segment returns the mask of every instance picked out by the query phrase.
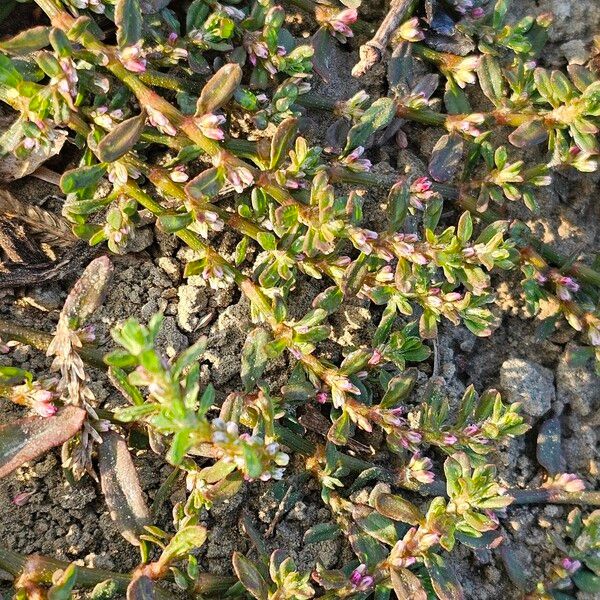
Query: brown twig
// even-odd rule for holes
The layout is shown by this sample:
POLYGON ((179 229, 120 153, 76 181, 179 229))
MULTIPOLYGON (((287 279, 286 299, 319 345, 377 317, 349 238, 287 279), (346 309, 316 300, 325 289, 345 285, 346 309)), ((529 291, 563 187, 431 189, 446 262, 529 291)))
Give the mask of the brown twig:
POLYGON ((403 19, 411 13, 416 4, 415 0, 392 0, 389 10, 373 37, 367 42, 361 46, 359 50, 360 60, 352 70, 352 75, 357 78, 363 76, 376 64, 381 61, 391 36, 403 19))

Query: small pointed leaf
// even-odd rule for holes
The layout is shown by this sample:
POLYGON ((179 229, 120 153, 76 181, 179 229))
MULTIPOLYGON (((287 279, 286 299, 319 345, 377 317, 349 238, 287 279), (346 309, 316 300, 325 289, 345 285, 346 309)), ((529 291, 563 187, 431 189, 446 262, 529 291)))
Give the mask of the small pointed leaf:
POLYGON ((141 114, 133 117, 122 122, 117 125, 99 142, 96 153, 99 159, 103 162, 114 162, 131 150, 139 140, 143 131, 145 126, 146 115, 143 111, 141 114))
POLYGON ((220 68, 209 80, 203 88, 197 103, 196 111, 196 115, 200 116, 211 113, 225 105, 233 95, 235 91, 241 82, 242 76, 242 68, 236 63, 229 63, 220 68))

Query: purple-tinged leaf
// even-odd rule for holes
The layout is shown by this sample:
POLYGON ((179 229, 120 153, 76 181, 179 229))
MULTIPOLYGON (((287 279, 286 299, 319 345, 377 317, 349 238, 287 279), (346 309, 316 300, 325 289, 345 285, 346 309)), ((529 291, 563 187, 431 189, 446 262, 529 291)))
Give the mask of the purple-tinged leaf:
POLYGON ((297 119, 293 118, 287 118, 277 128, 274 134, 271 142, 270 157, 270 169, 276 169, 287 156, 298 130, 297 119))
POLYGON ((336 153, 340 153, 343 147, 351 126, 348 120, 344 118, 339 118, 327 128, 325 135, 325 140, 326 146, 332 148, 336 153))
POLYGON ((93 260, 86 268, 81 276, 75 284, 68 295, 61 312, 61 319, 65 319, 76 328, 81 326, 96 310, 102 304, 107 286, 114 269, 111 261, 106 255, 93 260))
POLYGON ((233 557, 233 567, 238 578, 244 587, 252 596, 258 600, 267 600, 269 596, 269 591, 267 583, 262 575, 255 565, 243 555, 238 552, 234 552, 233 557))
POLYGON ((418 507, 409 501, 399 496, 386 493, 382 493, 377 496, 375 502, 375 507, 378 512, 394 520, 416 526, 424 522, 424 516, 418 507))
POLYGON ((242 78, 242 68, 236 63, 229 63, 220 68, 208 81, 203 88, 197 103, 196 110, 196 115, 199 116, 211 113, 225 105, 233 95, 240 83, 242 78))
POLYGON ((496 548, 498 546, 503 542, 504 538, 500 531, 494 530, 496 531, 488 531, 481 533, 479 537, 475 537, 461 532, 456 532, 455 536, 458 541, 467 546, 475 550, 488 549, 496 548))
POLYGON ((205 201, 217 195, 223 186, 225 182, 224 176, 222 170, 216 167, 211 167, 201 173, 187 184, 185 188, 186 194, 192 199, 205 201))
POLYGON ((139 140, 143 131, 145 126, 146 115, 143 111, 141 114, 133 117, 122 122, 117 125, 99 142, 96 153, 99 159, 103 162, 114 162, 131 150, 139 140))
POLYGON ((51 449, 66 442, 80 430, 87 414, 85 410, 74 406, 67 406, 54 417, 29 417, 15 422, 0 426, 0 478, 5 476, 24 463, 37 459, 51 449))
POLYGON ((538 434, 536 456, 539 463, 550 475, 555 475, 564 471, 565 465, 565 460, 563 456, 561 444, 561 425, 559 416, 553 416, 545 421, 541 426, 538 434))
POLYGON ((99 445, 99 467, 102 490, 112 519, 116 524, 122 536, 133 545, 139 545, 139 537, 144 531, 144 526, 150 524, 150 514, 139 482, 138 475, 125 441, 121 436, 113 432, 103 434, 103 443, 99 445))
POLYGON ((142 33, 142 15, 139 0, 117 0, 115 8, 115 23, 117 26, 117 40, 118 44, 121 49, 134 45, 141 39, 142 33))
POLYGON ((459 167, 463 151, 463 141, 459 134, 454 133, 443 135, 436 144, 433 150, 429 165, 429 172, 435 181, 442 182, 449 181, 454 175, 459 167))
POLYGON ((314 52, 312 59, 313 63, 313 69, 321 78, 326 83, 330 83, 330 75, 332 67, 331 60, 337 50, 335 40, 329 33, 325 27, 320 27, 313 36, 311 42, 314 52))
POLYGON ((398 600, 427 600, 427 594, 419 578, 409 570, 405 568, 390 568, 390 576, 393 588, 398 600))
POLYGON ((477 69, 477 73, 480 85, 484 94, 491 102, 497 107, 505 95, 504 82, 500 66, 496 58, 486 54, 482 58, 477 69))
POLYGON ((508 543, 503 543, 499 548, 499 553, 509 578, 512 583, 521 590, 527 591, 531 589, 532 584, 525 570, 527 562, 523 562, 512 546, 508 543))
POLYGON ((126 596, 127 600, 155 600, 156 596, 154 583, 148 576, 143 575, 132 580, 127 589, 127 594, 126 596))
POLYGON ((432 586, 439 600, 464 600, 464 593, 454 573, 450 570, 441 556, 432 553, 426 561, 426 566, 431 579, 432 586))
POLYGON ((527 148, 544 142, 548 136, 548 132, 540 119, 533 119, 522 124, 510 134, 508 139, 513 146, 520 148, 527 148))

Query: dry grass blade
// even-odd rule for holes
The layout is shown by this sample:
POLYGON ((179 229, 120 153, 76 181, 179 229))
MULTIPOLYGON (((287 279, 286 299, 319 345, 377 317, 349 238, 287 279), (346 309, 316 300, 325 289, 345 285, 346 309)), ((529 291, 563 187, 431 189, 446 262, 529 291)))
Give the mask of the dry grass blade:
POLYGON ((52 213, 34 205, 25 203, 19 200, 6 190, 0 190, 0 215, 21 221, 29 226, 34 232, 41 233, 48 237, 43 240, 51 242, 59 239, 63 242, 68 242, 70 246, 77 241, 71 230, 70 225, 62 218, 52 213))

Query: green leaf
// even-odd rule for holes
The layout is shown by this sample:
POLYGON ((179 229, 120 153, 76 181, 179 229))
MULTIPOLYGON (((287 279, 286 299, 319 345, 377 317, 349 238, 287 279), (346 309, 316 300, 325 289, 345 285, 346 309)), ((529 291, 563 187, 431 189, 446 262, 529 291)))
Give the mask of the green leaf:
POLYGON ((395 522, 391 519, 370 508, 359 505, 355 505, 353 512, 353 519, 360 529, 374 538, 390 546, 394 546, 399 538, 395 522))
POLYGON ((461 216, 458 223, 457 230, 457 236, 464 245, 470 240, 473 232, 473 224, 472 219, 470 213, 466 210, 461 216))
POLYGON ((122 49, 134 45, 141 39, 142 33, 142 14, 139 0, 117 0, 115 7, 115 23, 117 27, 117 40, 118 46, 122 49))
POLYGON ((342 533, 340 527, 335 523, 321 523, 312 527, 305 532, 303 539, 304 544, 316 543, 326 541, 336 538, 342 533))
POLYGON ((423 228, 433 231, 439 222, 443 209, 443 200, 439 197, 433 197, 426 204, 425 210, 423 214, 423 228))
POLYGON ((257 236, 257 240, 264 250, 269 251, 276 250, 277 246, 277 240, 273 234, 269 232, 259 232, 257 236))
POLYGON ((188 183, 185 188, 186 193, 190 198, 198 200, 208 200, 218 194, 225 182, 224 174, 222 169, 217 167, 212 167, 202 172, 188 183))
POLYGON ((158 412, 159 408, 158 404, 147 403, 149 404, 135 405, 116 409, 114 414, 116 419, 119 421, 126 422, 143 421, 144 418, 154 413, 158 412))
POLYGON ((205 0, 194 0, 187 10, 186 19, 186 32, 190 32, 195 29, 199 29, 203 25, 210 10, 205 0))
POLYGON ((72 597, 71 593, 77 581, 78 570, 76 564, 70 564, 62 573, 58 579, 53 581, 53 585, 48 591, 47 596, 48 600, 70 600, 72 597))
POLYGON ((101 486, 112 519, 123 537, 132 544, 138 546, 140 542, 139 536, 144 533, 144 527, 150 524, 150 513, 145 501, 136 469, 124 439, 116 433, 112 432, 102 434, 103 442, 98 445, 99 466, 101 486))
POLYGON ((134 406, 140 406, 144 404, 144 399, 139 389, 132 385, 129 381, 126 373, 120 368, 115 366, 111 366, 108 371, 108 375, 111 382, 134 406))
POLYGON ((394 232, 399 232, 407 216, 408 212, 410 197, 410 187, 407 181, 401 181, 393 185, 389 193, 387 201, 387 216, 389 223, 389 231, 394 232))
POLYGON ((3 54, 0 54, 0 83, 7 87, 15 88, 22 82, 23 78, 12 62, 10 58, 3 54))
POLYGON ((236 63, 229 63, 220 68, 209 80, 203 88, 197 103, 196 110, 196 115, 199 116, 211 113, 225 105, 230 99, 241 82, 242 76, 242 68, 236 63))
POLYGON ((496 58, 488 54, 484 54, 477 70, 480 85, 483 92, 490 101, 496 106, 500 106, 505 96, 505 88, 501 68, 496 58))
POLYGON ((364 146, 370 136, 378 130, 383 128, 390 124, 396 114, 396 104, 394 100, 390 98, 380 98, 373 103, 361 116, 357 124, 352 127, 348 133, 346 146, 344 150, 345 155, 358 146, 364 146))
POLYGON ((66 171, 62 176, 60 182, 60 186, 62 191, 67 194, 88 188, 97 185, 105 174, 107 170, 107 165, 102 164, 89 165, 66 171))
POLYGON ((26 30, 6 40, 0 42, 0 50, 12 55, 23 56, 48 46, 49 40, 50 27, 44 26, 38 26, 26 30))
POLYGON ((186 526, 176 532, 163 552, 159 560, 160 564, 168 564, 181 558, 185 558, 187 554, 201 547, 207 539, 207 531, 205 527, 198 525, 186 526))
POLYGON ((193 221, 193 217, 191 213, 176 213, 174 214, 164 214, 159 216, 158 223, 162 231, 169 233, 175 233, 188 227, 193 221))
POLYGON ((145 125, 146 116, 144 112, 139 115, 135 116, 120 123, 113 128, 98 144, 96 154, 101 161, 109 163, 116 161, 132 149, 139 140, 144 129, 145 125))
POLYGON ((268 362, 268 357, 266 347, 273 337, 264 329, 260 328, 254 328, 248 335, 244 343, 241 360, 241 378, 246 392, 252 391, 263 374, 268 362))
POLYGON ((202 336, 191 346, 180 353, 173 365, 172 370, 172 376, 177 379, 183 371, 192 364, 196 363, 206 350, 208 339, 206 336, 202 336))
POLYGON ((258 600, 268 600, 269 594, 269 590, 268 585, 261 573, 252 562, 239 552, 234 552, 232 561, 235 572, 238 578, 244 587, 252 596, 258 600))
POLYGON ((577 571, 573 576, 573 580, 576 585, 581 591, 593 594, 600 592, 600 576, 596 575, 590 571, 584 568, 577 571))
POLYGON ((291 117, 286 119, 280 124, 275 132, 271 141, 270 160, 270 169, 276 169, 287 156, 298 131, 298 126, 297 119, 291 117))
POLYGON ((469 114, 473 112, 467 96, 464 90, 457 85, 453 80, 449 79, 446 83, 446 86, 444 96, 444 103, 449 114, 469 114))
POLYGON ((408 397, 415 385, 417 378, 418 372, 416 368, 410 368, 401 374, 391 379, 388 384, 384 395, 380 403, 381 408, 388 409, 393 408, 400 402, 408 397))
POLYGON ((74 406, 67 406, 54 417, 30 417, 11 423, 0 425, 0 478, 5 476, 24 463, 37 459, 51 449, 62 444, 78 433, 83 425, 87 414, 84 409, 74 406))
POLYGON ((116 580, 112 579, 107 579, 94 587, 90 594, 90 600, 111 600, 117 598, 119 593, 120 587, 116 580))
POLYGON ((377 496, 375 500, 375 508, 379 513, 388 517, 391 519, 412 525, 418 525, 424 522, 424 516, 418 507, 409 501, 397 495, 382 493, 377 496))

